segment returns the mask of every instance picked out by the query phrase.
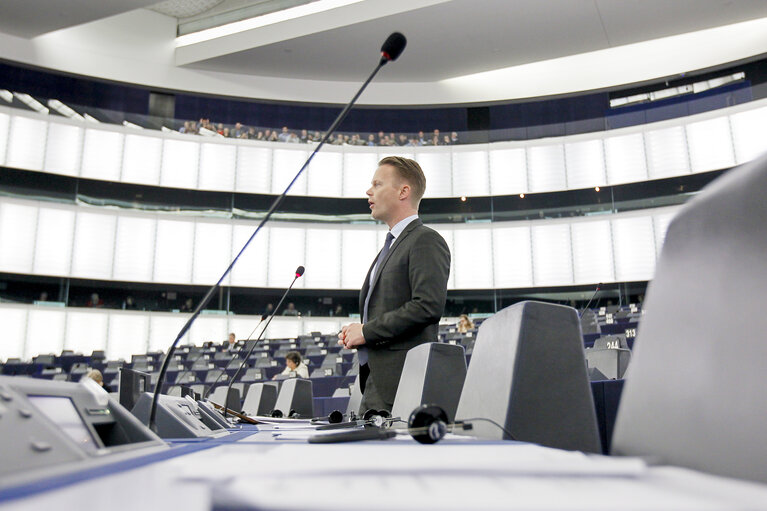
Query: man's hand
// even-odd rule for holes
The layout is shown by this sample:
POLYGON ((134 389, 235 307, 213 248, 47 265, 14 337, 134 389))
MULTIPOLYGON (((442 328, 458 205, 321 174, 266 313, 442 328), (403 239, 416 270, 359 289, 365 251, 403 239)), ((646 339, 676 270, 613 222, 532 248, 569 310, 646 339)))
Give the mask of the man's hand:
POLYGON ((358 323, 353 323, 342 327, 342 329, 338 336, 339 338, 338 344, 345 347, 347 349, 352 349, 365 344, 365 340, 362 331, 362 324, 358 323))

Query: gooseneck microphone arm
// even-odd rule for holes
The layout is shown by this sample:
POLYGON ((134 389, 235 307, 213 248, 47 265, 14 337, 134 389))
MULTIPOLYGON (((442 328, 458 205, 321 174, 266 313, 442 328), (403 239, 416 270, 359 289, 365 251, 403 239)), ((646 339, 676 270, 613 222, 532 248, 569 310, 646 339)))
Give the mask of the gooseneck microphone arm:
POLYGON ((581 310, 579 314, 579 318, 581 318, 586 309, 588 309, 588 308, 600 290, 603 284, 599 283, 597 285, 595 290, 589 301, 587 303, 585 307, 581 310))
POLYGON ((171 345, 161 368, 157 381, 150 411, 148 425, 153 431, 157 432, 155 421, 159 395, 163 385, 168 366, 177 345, 190 328, 203 309, 207 305, 246 249, 284 200, 287 194, 318 152, 344 119, 354 104, 378 72, 385 64, 398 58, 406 46, 406 37, 400 33, 396 32, 390 35, 384 43, 381 49, 381 59, 373 71, 351 100, 339 114, 319 143, 281 195, 276 198, 262 220, 216 283, 211 287, 182 328, 171 345))
MULTIPOLYGON (((272 312, 259 336, 248 351, 240 365, 235 373, 229 381, 226 394, 227 399, 232 386, 238 377, 258 343, 263 337, 269 325, 274 317, 298 278, 302 276, 305 270, 303 266, 299 266, 296 271, 294 279, 284 293, 279 302, 272 312)), ((224 410, 224 419, 227 415, 227 407, 224 410)))

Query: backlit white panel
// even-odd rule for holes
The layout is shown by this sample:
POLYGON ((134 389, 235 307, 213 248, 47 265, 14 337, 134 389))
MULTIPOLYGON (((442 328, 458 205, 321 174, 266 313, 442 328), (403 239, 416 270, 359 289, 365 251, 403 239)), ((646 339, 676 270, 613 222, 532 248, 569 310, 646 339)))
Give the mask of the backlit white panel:
POLYGON ((485 151, 464 151, 454 150, 453 155, 453 195, 473 197, 471 196, 486 196, 490 194, 490 187, 488 163, 488 153, 485 151))
POLYGON ((645 145, 648 159, 650 179, 657 179, 685 174, 689 173, 689 164, 687 144, 684 127, 676 126, 663 129, 649 131, 645 132, 645 145))
POLYGON ((63 348, 64 337, 66 318, 66 313, 65 309, 54 309, 41 308, 28 310, 27 332, 25 350, 23 357, 29 359, 40 354, 60 354, 63 348))
POLYGON ((371 181, 377 167, 378 159, 376 153, 362 153, 346 152, 344 156, 343 187, 343 196, 354 198, 365 198, 365 192, 371 187, 371 181))
MULTIPOLYGON (((191 316, 191 314, 168 313, 169 314, 156 315, 151 317, 149 323, 149 332, 148 351, 154 351, 159 350, 167 353, 167 351, 186 322, 191 316)), ((188 331, 179 343, 180 346, 190 342, 188 331)), ((142 354, 142 351, 137 352, 142 354)))
POLYGON ((81 176, 94 179, 114 181, 119 181, 123 156, 123 145, 124 137, 122 133, 108 131, 101 129, 86 129, 83 150, 81 176))
POLYGON ((151 282, 153 274, 153 259, 155 251, 155 239, 156 219, 151 217, 119 216, 117 224, 113 276, 114 280, 151 282))
POLYGON ((567 175, 567 182, 568 188, 573 189, 601 186, 605 185, 605 168, 602 141, 598 139, 565 144, 565 148, 567 175))
POLYGON ((313 159, 311 164, 305 171, 307 175, 308 189, 307 194, 311 196, 328 197, 340 197, 342 194, 343 158, 343 154, 339 152, 319 152, 313 159))
MULTIPOLYGON (((275 149, 273 153, 272 184, 272 194, 282 194, 301 168, 305 161, 308 155, 306 151, 299 150, 275 149)), ((307 191, 307 175, 305 171, 296 181, 290 189, 289 195, 306 195, 307 191)))
MULTIPOLYGON (((456 261, 454 256, 455 252, 454 235, 454 230, 442 228, 436 225, 430 225, 430 227, 439 233, 445 241, 451 254, 451 258, 450 273, 447 285, 448 289, 452 289, 456 288, 456 261)), ((383 240, 379 246, 379 247, 383 247, 383 240)), ((385 236, 385 231, 383 233, 385 236)))
POLYGON ((455 262, 455 289, 480 289, 493 287, 493 259, 491 230, 488 228, 456 229, 454 233, 453 258, 455 262))
POLYGON ((329 318, 317 318, 315 317, 310 319, 308 318, 303 320, 303 325, 302 330, 304 333, 315 332, 319 332, 323 334, 337 334, 343 326, 351 322, 346 318, 341 317, 341 319, 329 318))
POLYGON ((230 316, 228 325, 229 331, 235 333, 236 340, 244 340, 249 338, 253 339, 257 339, 265 322, 261 323, 260 320, 260 316, 230 316))
POLYGON ((450 153, 442 151, 425 151, 416 154, 416 160, 421 167, 426 178, 426 189, 424 197, 428 198, 453 196, 451 161, 450 153))
POLYGON ((0 306, 0 360, 5 360, 12 357, 19 358, 24 357, 24 347, 26 335, 27 309, 23 308, 16 308, 5 306, 0 306))
POLYGON ((656 253, 653 228, 652 217, 648 216, 616 218, 612 220, 612 227, 615 259, 616 277, 617 281, 632 281, 647 280, 653 277, 656 259, 656 253))
POLYGON ((604 140, 605 157, 609 184, 616 184, 642 181, 647 179, 647 163, 642 132, 619 136, 609 137, 604 140))
POLYGON ((157 229, 155 245, 154 281, 159 282, 189 284, 191 280, 192 261, 193 257, 192 251, 194 244, 194 222, 169 220, 162 219, 157 221, 157 229))
MULTIPOLYGON (((297 321, 293 318, 285 318, 275 317, 268 327, 264 338, 269 339, 285 339, 294 338, 306 332, 301 331, 301 322, 297 321)), ((287 305, 288 301, 287 299, 283 307, 287 305)))
POLYGON ((611 233, 609 220, 600 220, 598 221, 589 221, 573 222, 571 226, 574 279, 574 284, 589 284, 614 281, 613 257, 611 233))
POLYGON ((161 187, 162 186, 192 189, 197 188, 198 178, 200 144, 193 141, 170 139, 165 139, 163 145, 162 162, 160 180, 161 187))
POLYGON ((0 164, 5 164, 5 162, 7 151, 7 144, 9 132, 10 116, 1 112, 0 113, 0 164))
POLYGON ((377 244, 378 236, 378 229, 363 230, 359 229, 344 229, 342 233, 341 272, 341 287, 345 289, 360 289, 369 270, 380 248, 377 244))
POLYGON ((8 138, 7 157, 6 166, 14 168, 33 170, 42 170, 45 151, 47 125, 46 121, 17 116, 13 116, 10 122, 10 133, 8 138))
POLYGON ((653 214, 653 221, 655 240, 656 252, 659 257, 665 240, 666 233, 670 224, 677 212, 675 209, 671 211, 666 211, 659 213, 653 214))
POLYGON ((306 288, 339 288, 341 281, 341 229, 306 229, 306 261, 305 266, 306 270, 304 278, 306 288))
POLYGON ((64 349, 72 350, 76 353, 81 353, 85 355, 90 355, 93 350, 102 350, 106 348, 108 334, 107 330, 108 318, 110 316, 102 311, 76 311, 69 309, 67 316, 64 344, 64 349))
MULTIPOLYGON (((255 237, 240 258, 234 267, 231 274, 231 282, 232 286, 255 287, 267 287, 269 233, 270 228, 263 228, 255 237)), ((236 224, 233 229, 232 251, 231 255, 232 259, 237 255, 257 227, 256 223, 250 224, 236 224)))
POLYGON ((412 147, 385 146, 387 147, 379 148, 378 157, 379 161, 386 157, 393 156, 397 156, 410 159, 416 159, 415 154, 412 147))
POLYGON ((271 192, 271 172, 272 150, 268 148, 239 145, 237 149, 236 184, 236 191, 242 193, 256 193, 267 194, 271 192))
POLYGON ((51 122, 49 126, 46 151, 45 162, 46 171, 65 175, 76 176, 80 168, 80 159, 82 147, 82 143, 83 129, 77 126, 55 123, 51 122))
POLYGON ((530 228, 526 226, 518 227, 498 227, 493 229, 493 248, 495 287, 500 288, 529 287, 533 285, 532 253, 530 228))
MULTIPOLYGON (((109 312, 108 337, 106 355, 109 360, 123 359, 130 360, 131 355, 144 353, 148 352, 149 316, 140 313, 124 312, 126 313, 109 312)), ((160 349, 166 351, 173 339, 169 339, 165 345, 158 343, 160 349)))
POLYGON ((128 134, 125 139, 125 143, 121 181, 125 182, 152 185, 158 185, 160 181, 160 172, 162 160, 163 138, 128 134))
POLYGON ((37 240, 34 254, 33 273, 40 275, 59 276, 66 276, 70 275, 70 269, 75 221, 75 212, 68 208, 58 208, 49 206, 39 208, 37 228, 37 240))
MULTIPOLYGON (((270 232, 268 287, 287 288, 295 275, 295 271, 300 264, 306 266, 305 252, 305 229, 301 228, 273 227, 270 232)), ((293 288, 305 288, 305 281, 299 277, 293 288)))
POLYGON ((731 127, 734 141, 736 162, 740 164, 751 160, 767 151, 767 139, 764 135, 767 130, 767 107, 763 107, 756 109, 737 113, 730 116, 731 127))
MULTIPOLYGON (((231 262, 231 237, 232 229, 231 224, 222 222, 198 222, 196 226, 194 250, 193 282, 199 284, 212 285, 216 283, 231 262)), ((221 284, 228 284, 228 278, 221 284)))
POLYGON ((79 212, 76 219, 75 234, 73 245, 72 276, 76 277, 98 279, 110 279, 112 275, 113 254, 117 215, 79 212))
POLYGON ((31 273, 35 247, 36 229, 38 210, 37 206, 26 205, 8 202, 2 202, 0 206, 0 271, 14 273, 31 273))
POLYGON ((493 150, 489 151, 489 156, 491 187, 491 195, 508 195, 528 192, 527 173, 527 161, 526 152, 524 148, 493 150))
POLYGON ((692 172, 700 172, 728 168, 735 164, 731 133, 727 117, 721 117, 693 123, 687 125, 687 138, 689 146, 690 160, 692 172))
POLYGON ((528 148, 528 184, 531 192, 547 192, 567 189, 564 152, 562 145, 547 145, 545 146, 534 146, 528 148))
POLYGON ((215 143, 202 143, 200 151, 200 170, 198 188, 204 190, 229 191, 234 190, 235 168, 237 152, 237 147, 229 144, 215 143))
POLYGON ((532 234, 534 265, 534 286, 557 285, 565 285, 573 283, 572 255, 569 224, 544 225, 538 224, 532 226, 532 234))
POLYGON ((197 319, 188 333, 188 337, 191 342, 196 345, 200 345, 204 342, 213 342, 219 345, 228 338, 227 325, 227 320, 226 316, 222 316, 201 315, 197 319))

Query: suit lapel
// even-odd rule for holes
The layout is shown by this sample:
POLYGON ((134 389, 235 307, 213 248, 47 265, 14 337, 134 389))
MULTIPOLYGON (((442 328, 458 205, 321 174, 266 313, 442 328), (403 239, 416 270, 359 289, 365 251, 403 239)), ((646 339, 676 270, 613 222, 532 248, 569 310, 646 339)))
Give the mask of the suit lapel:
MULTIPOLYGON (((389 251, 385 258, 379 265, 373 280, 372 286, 374 289, 379 280, 383 270, 386 264, 390 259, 395 250, 400 246, 408 234, 414 230, 417 226, 422 225, 422 221, 418 218, 411 222, 399 236, 393 241, 389 251)), ((370 271, 368 273, 366 283, 369 282, 370 272, 375 265, 375 261, 374 261, 370 271)), ((366 291, 365 296, 368 295, 366 291)))

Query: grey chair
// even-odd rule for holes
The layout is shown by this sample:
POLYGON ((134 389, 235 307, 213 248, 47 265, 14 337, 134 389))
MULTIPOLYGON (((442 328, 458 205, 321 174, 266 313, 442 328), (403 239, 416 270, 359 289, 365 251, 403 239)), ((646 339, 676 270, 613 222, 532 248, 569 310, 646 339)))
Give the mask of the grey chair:
POLYGON ((763 303, 767 286, 767 206, 763 192, 767 189, 767 154, 754 161, 732 170, 709 185, 680 210, 670 224, 652 283, 646 296, 642 326, 634 346, 632 365, 625 383, 612 442, 612 454, 651 456, 656 462, 686 467, 725 476, 767 482, 767 372, 764 365, 767 360, 767 318, 763 303))

